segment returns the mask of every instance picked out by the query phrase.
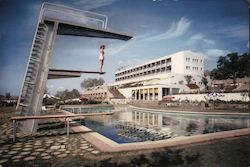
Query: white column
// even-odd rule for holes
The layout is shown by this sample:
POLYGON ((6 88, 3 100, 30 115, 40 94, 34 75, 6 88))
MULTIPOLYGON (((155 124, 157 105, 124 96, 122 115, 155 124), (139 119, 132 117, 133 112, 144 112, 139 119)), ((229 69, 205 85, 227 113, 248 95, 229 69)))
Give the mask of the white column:
POLYGON ((138 111, 139 118, 138 122, 139 120, 139 124, 141 124, 141 120, 140 117, 141 113, 139 112, 138 111))
POLYGON ((147 115, 148 115, 148 122, 147 122, 149 126, 150 121, 149 120, 149 111, 147 115))
POLYGON ((145 124, 145 113, 143 111, 142 115, 142 119, 143 121, 142 120, 144 126, 145 124))
POLYGON ((139 90, 139 100, 141 100, 141 92, 139 88, 138 92, 139 90))
POLYGON ((152 123, 154 127, 155 124, 155 114, 153 114, 152 117, 152 123))
POLYGON ((161 127, 162 127, 162 114, 158 114, 158 126, 161 127))
POLYGON ((155 100, 155 89, 153 87, 153 95, 152 100, 155 100))

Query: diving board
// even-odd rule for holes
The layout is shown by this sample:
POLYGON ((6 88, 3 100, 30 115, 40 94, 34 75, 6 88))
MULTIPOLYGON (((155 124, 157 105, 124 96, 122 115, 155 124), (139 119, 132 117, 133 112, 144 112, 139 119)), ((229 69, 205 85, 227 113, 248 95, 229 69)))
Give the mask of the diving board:
MULTIPOLYGON (((105 15, 88 11, 83 11, 65 6, 48 3, 43 3, 40 12, 30 52, 28 61, 17 104, 17 109, 21 108, 20 116, 37 116, 41 115, 42 102, 48 79, 70 78, 75 77, 79 77, 83 74, 105 74, 105 72, 89 71, 54 69, 49 69, 50 62, 52 57, 53 49, 55 41, 57 35, 61 35, 85 37, 96 38, 103 38, 121 40, 127 41, 133 37, 125 33, 123 33, 114 31, 107 28, 108 17, 105 15)), ((37 120, 27 120, 20 125, 21 130, 31 133, 35 133, 37 128, 37 120)))
MULTIPOLYGON (((57 31, 57 35, 61 35, 80 36, 89 37, 100 38, 104 38, 115 39, 124 40, 126 41, 132 38, 132 36, 127 34, 110 30, 109 30, 102 28, 97 28, 85 25, 75 24, 70 23, 63 21, 59 21, 58 29, 57 31)), ((47 23, 55 21, 56 20, 46 17, 44 19, 45 23, 47 23)))
POLYGON ((88 71, 76 70, 72 70, 56 69, 49 69, 48 78, 49 79, 53 79, 68 78, 80 77, 82 73, 87 74, 101 74, 99 75, 105 74, 105 72, 93 71, 88 71))

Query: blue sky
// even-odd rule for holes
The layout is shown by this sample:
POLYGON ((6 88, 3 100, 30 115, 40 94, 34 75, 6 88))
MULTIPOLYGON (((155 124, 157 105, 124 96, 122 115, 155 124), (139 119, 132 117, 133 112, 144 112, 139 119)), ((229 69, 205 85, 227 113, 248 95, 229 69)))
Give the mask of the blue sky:
MULTIPOLYGON (((57 36, 50 67, 57 68, 88 70, 99 70, 99 44, 106 44, 104 71, 107 73, 102 76, 108 84, 114 82, 114 73, 120 67, 127 67, 142 63, 149 60, 184 50, 189 50, 201 52, 206 56, 205 69, 211 69, 215 67, 217 58, 230 52, 237 52, 241 53, 248 52, 249 48, 249 29, 248 0, 131 0, 66 0, 62 1, 58 0, 53 0, 47 2, 65 5, 82 10, 87 10, 104 14, 109 16, 108 29, 124 32, 131 34, 134 38, 128 42, 116 40, 96 39, 81 37, 57 36)), ((13 95, 18 95, 25 70, 41 4, 45 1, 31 0, 0 0, 0 22, 1 20, 0 32, 0 95, 9 92, 13 95)), ((80 82, 87 78, 101 77, 98 75, 83 75, 79 78, 51 80, 47 83, 48 90, 53 94, 58 90, 71 89, 75 88, 81 91, 80 82)))

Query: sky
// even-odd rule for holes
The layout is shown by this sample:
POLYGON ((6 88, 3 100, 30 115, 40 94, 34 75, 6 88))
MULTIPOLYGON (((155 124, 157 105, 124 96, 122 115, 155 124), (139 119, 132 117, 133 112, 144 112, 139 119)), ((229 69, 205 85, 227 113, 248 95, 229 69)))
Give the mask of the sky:
MULTIPOLYGON (((100 13, 108 16, 108 20, 107 29, 127 33, 133 36, 131 40, 125 41, 95 38, 63 36, 57 35, 52 58, 50 65, 51 68, 83 70, 88 70, 99 71, 99 47, 102 43, 106 45, 104 67, 105 75, 96 75, 84 74, 79 78, 51 80, 47 81, 47 88, 51 94, 67 89, 71 90, 75 88, 82 92, 80 84, 84 79, 102 77, 107 84, 114 82, 114 75, 117 69, 129 67, 143 63, 150 60, 185 50, 189 50, 201 53, 205 55, 205 69, 211 70, 216 67, 216 62, 219 56, 224 56, 231 52, 246 53, 249 49, 249 9, 247 0, 138 0, 49 0, 48 2, 63 5, 82 10, 100 13)), ((0 0, 0 95, 9 92, 13 95, 18 95, 25 72, 38 18, 41 4, 46 1, 40 0, 0 0)))

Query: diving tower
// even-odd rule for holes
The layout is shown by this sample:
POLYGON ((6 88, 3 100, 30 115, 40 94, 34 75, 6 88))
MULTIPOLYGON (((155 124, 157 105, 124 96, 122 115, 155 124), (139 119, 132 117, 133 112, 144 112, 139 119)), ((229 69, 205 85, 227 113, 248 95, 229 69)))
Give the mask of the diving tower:
MULTIPOLYGON (((127 41, 133 37, 124 33, 112 31, 107 29, 108 17, 102 14, 79 10, 60 5, 57 5, 49 3, 43 3, 40 12, 35 33, 33 40, 25 73, 21 88, 17 105, 17 109, 20 109, 20 116, 39 116, 41 112, 43 97, 44 92, 46 88, 47 79, 56 79, 63 78, 80 77, 82 73, 99 74, 104 74, 104 72, 77 70, 49 69, 49 65, 52 55, 53 48, 55 41, 56 35, 79 36, 83 37, 102 38, 114 39, 127 41)), ((24 122, 19 126, 21 131, 33 133, 36 132, 37 126, 37 120, 30 120, 24 122)))

